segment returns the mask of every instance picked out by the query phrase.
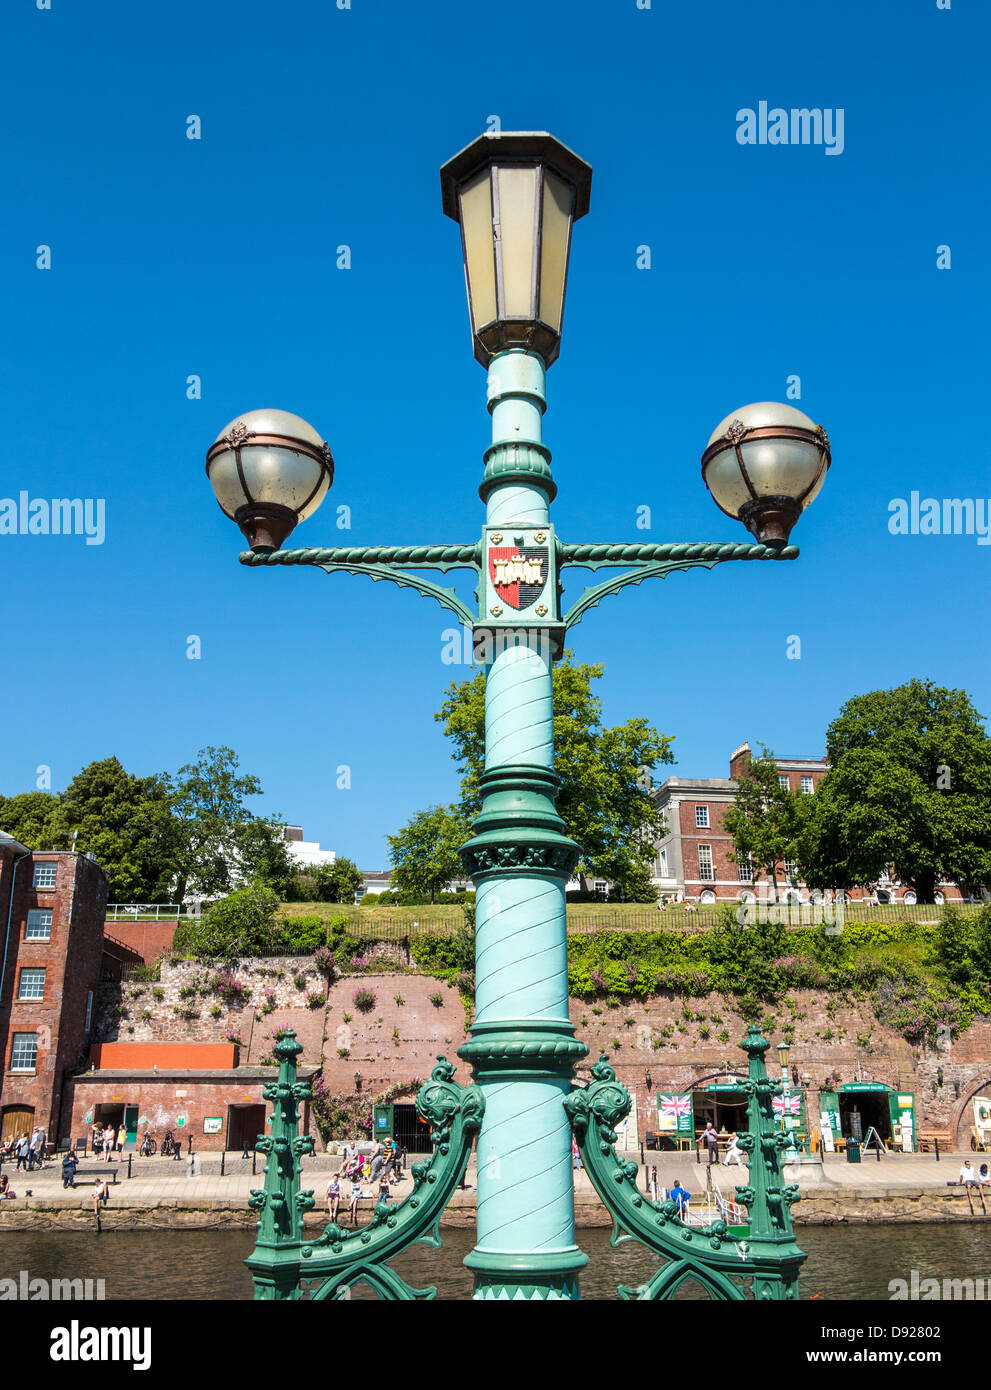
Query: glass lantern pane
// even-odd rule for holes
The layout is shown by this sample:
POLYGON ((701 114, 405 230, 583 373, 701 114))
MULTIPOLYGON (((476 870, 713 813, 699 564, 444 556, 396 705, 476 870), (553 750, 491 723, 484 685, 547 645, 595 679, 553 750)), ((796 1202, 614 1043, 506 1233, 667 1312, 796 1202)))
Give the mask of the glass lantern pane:
POLYGON ((741 451, 749 476, 759 496, 783 496, 796 499, 807 489, 815 478, 820 464, 820 452, 813 443, 790 438, 769 438, 761 440, 742 441, 741 451))
POLYGON ((497 318, 496 302, 490 174, 487 168, 464 186, 460 194, 461 219, 464 239, 466 268, 474 332, 497 318))
POLYGON ((545 170, 543 195, 539 311, 539 318, 559 334, 561 329, 572 214, 573 194, 571 187, 551 172, 545 170))
POLYGON ((302 507, 317 484, 321 474, 320 464, 311 457, 295 453, 285 447, 247 444, 241 446, 242 467, 252 502, 276 504, 296 510, 302 507))
POLYGON ((303 521, 314 513, 321 504, 329 489, 329 482, 327 474, 324 472, 322 480, 318 489, 312 500, 303 508, 299 512, 298 520, 303 521))
POLYGON ((535 318, 533 296, 534 248, 536 233, 536 192, 537 170, 533 167, 508 166, 497 169, 503 284, 503 312, 499 317, 528 320, 535 318))
POLYGON ((210 464, 209 479, 221 507, 228 516, 232 517, 238 508, 246 504, 247 500, 237 471, 234 450, 228 450, 219 454, 210 464))
POLYGON ((743 505, 752 500, 751 494, 744 481, 734 449, 728 447, 710 460, 705 471, 705 480, 715 501, 729 514, 736 516, 743 505))

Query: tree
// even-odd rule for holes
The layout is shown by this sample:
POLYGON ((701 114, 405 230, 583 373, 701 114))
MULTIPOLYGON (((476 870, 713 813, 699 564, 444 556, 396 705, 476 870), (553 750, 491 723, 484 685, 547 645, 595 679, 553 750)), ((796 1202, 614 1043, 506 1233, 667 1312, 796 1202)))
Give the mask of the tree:
MULTIPOLYGON (((555 768, 563 782, 555 800, 567 832, 581 847, 578 871, 584 889, 589 875, 616 881, 628 897, 643 891, 643 868, 652 862, 662 823, 651 795, 651 770, 659 763, 674 762, 670 747, 673 739, 656 731, 645 718, 633 718, 615 727, 602 727, 602 701, 592 693, 591 682, 604 676, 603 664, 574 664, 569 651, 553 670, 553 703, 555 768)), ((460 764, 462 803, 469 818, 480 811, 479 780, 484 769, 485 673, 480 671, 470 680, 451 684, 441 710, 435 716, 454 743, 453 759, 460 764)))
POLYGON ((913 887, 920 902, 932 902, 939 882, 952 880, 970 889, 991 882, 991 741, 967 693, 915 679, 893 690, 870 692, 847 701, 827 732, 826 749, 830 770, 809 802, 798 851, 804 878, 813 887, 845 887, 874 881, 887 872, 913 887))
POLYGON ((115 756, 93 762, 78 773, 58 799, 50 824, 50 837, 56 846, 93 854, 109 880, 111 898, 121 901, 162 901, 168 890, 168 853, 171 837, 168 791, 162 778, 135 776, 127 772, 115 756))
POLYGON ((437 892, 443 891, 448 883, 463 873, 458 851, 471 834, 469 820, 460 806, 433 806, 417 813, 405 827, 395 835, 387 836, 394 871, 393 882, 401 893, 428 894, 432 904, 437 892))
POLYGON ((337 857, 334 863, 319 866, 314 873, 317 900, 335 903, 353 903, 357 891, 364 879, 353 860, 343 857, 337 857))
POLYGON ((181 902, 191 889, 207 897, 230 891, 259 860, 263 871, 273 873, 278 880, 285 866, 275 863, 272 837, 251 824, 255 820, 243 799, 262 794, 261 783, 252 775, 238 775, 239 759, 231 748, 210 746, 199 751, 197 762, 181 767, 176 780, 168 779, 173 825, 171 861, 174 875, 174 895, 181 902))
POLYGON ((194 956, 234 961, 239 957, 277 954, 286 935, 275 919, 280 900, 269 886, 256 882, 244 886, 213 905, 197 920, 186 920, 178 927, 173 942, 173 949, 194 956))
POLYGON ((724 825, 734 840, 733 858, 739 862, 750 862, 756 879, 762 873, 770 884, 770 901, 777 902, 779 873, 787 878, 784 866, 796 857, 796 836, 799 812, 796 796, 779 783, 779 773, 773 753, 763 746, 760 757, 751 759, 744 775, 739 778, 735 802, 726 813, 724 825))
POLYGON ((263 882, 273 889, 283 901, 288 897, 296 878, 297 865, 291 856, 282 821, 252 818, 233 828, 233 836, 238 877, 245 881, 263 882))
POLYGON ((56 819, 59 799, 54 794, 38 791, 32 791, 9 797, 0 797, 0 829, 12 836, 28 848, 43 849, 55 847, 56 819))

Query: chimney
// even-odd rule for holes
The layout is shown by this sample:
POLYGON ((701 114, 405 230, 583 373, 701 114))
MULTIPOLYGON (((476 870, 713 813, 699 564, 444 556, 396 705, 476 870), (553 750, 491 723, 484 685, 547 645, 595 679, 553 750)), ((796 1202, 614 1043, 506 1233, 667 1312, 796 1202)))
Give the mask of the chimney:
POLYGON ((751 761, 751 752, 749 742, 745 740, 730 756, 730 779, 736 779, 744 775, 751 761))

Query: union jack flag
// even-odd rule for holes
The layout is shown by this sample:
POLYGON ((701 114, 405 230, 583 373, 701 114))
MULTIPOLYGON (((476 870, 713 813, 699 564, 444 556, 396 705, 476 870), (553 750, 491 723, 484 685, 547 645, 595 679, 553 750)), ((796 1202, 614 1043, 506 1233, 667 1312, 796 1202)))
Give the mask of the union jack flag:
POLYGON ((681 1117, 688 1117, 691 1113, 691 1097, 686 1095, 660 1095, 658 1099, 659 1109, 659 1115, 674 1121, 681 1117))
POLYGON ((772 1098, 773 1111, 776 1115, 781 1116, 785 1114, 785 1105, 787 1100, 787 1113, 790 1115, 799 1116, 801 1109, 801 1097, 797 1095, 789 1095, 788 1097, 780 1096, 772 1098))

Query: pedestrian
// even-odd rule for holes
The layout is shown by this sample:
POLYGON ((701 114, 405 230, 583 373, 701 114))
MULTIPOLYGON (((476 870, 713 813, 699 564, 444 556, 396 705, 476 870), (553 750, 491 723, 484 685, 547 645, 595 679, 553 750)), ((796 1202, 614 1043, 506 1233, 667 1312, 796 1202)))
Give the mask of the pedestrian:
POLYGON ((29 1139, 26 1133, 22 1133, 18 1138, 15 1148, 16 1161, 15 1170, 28 1169, 28 1161, 30 1150, 29 1143, 29 1139))
POLYGON ((378 1197, 374 1207, 373 1216, 383 1219, 388 1215, 388 1205, 391 1194, 388 1179, 384 1178, 380 1183, 378 1197))
POLYGON ((959 1184, 977 1184, 977 1176, 969 1159, 966 1158, 960 1170, 958 1181, 959 1184))
POLYGON ((114 1131, 112 1126, 108 1126, 103 1133, 103 1152, 105 1161, 112 1161, 114 1149, 114 1131))
POLYGON ((681 1185, 680 1180, 676 1179, 669 1193, 669 1198, 675 1202, 677 1213, 681 1221, 686 1221, 689 1209, 690 1195, 681 1185))
POLYGON ((327 1186, 327 1198, 329 1218, 331 1222, 337 1222, 341 1196, 341 1186, 339 1174, 333 1174, 327 1186))
POLYGON ((118 1154, 121 1158, 126 1138, 126 1131, 122 1123, 118 1128, 116 1138, 116 1146, 118 1154))
POLYGON ((710 1165, 718 1161, 718 1147, 719 1143, 718 1134, 710 1120, 706 1126, 701 1136, 701 1140, 707 1151, 707 1160, 710 1165))
POLYGON ((38 1164, 43 1167, 47 1154, 47 1149, 48 1141, 47 1132, 44 1127, 39 1127, 38 1154, 38 1164))
POLYGON ((572 1155, 573 1169, 576 1171, 582 1171, 582 1166, 581 1159, 576 1139, 572 1136, 572 1155))
POLYGON ((40 1129, 36 1126, 31 1135, 29 1143, 28 1164, 28 1171, 32 1171, 36 1165, 40 1167, 41 1163, 39 1155, 40 1129))
POLYGON ((75 1178, 77 1163, 75 1156, 72 1152, 68 1152, 63 1159, 62 1164, 62 1180, 64 1189, 75 1187, 75 1178))
POLYGON ((738 1142, 738 1136, 736 1132, 732 1132, 729 1137, 729 1142, 724 1156, 722 1162, 723 1166, 728 1166, 732 1163, 741 1166, 745 1163, 738 1142))
POLYGON ((371 1155, 368 1175, 370 1180, 374 1182, 379 1176, 385 1160, 382 1145, 376 1142, 371 1155))
POLYGON ((352 1224, 357 1225, 357 1207, 360 1194, 360 1186, 359 1177, 356 1173, 352 1179, 351 1186, 349 1208, 349 1215, 352 1224))

